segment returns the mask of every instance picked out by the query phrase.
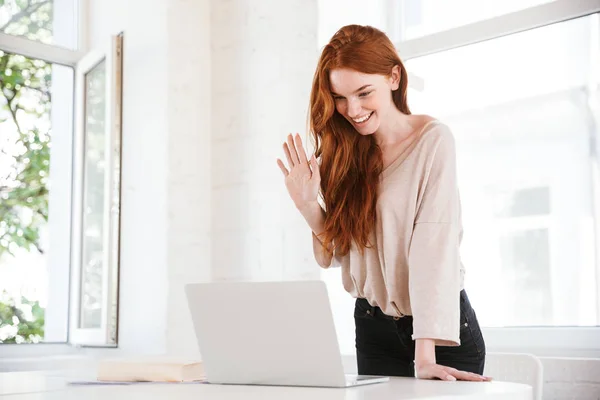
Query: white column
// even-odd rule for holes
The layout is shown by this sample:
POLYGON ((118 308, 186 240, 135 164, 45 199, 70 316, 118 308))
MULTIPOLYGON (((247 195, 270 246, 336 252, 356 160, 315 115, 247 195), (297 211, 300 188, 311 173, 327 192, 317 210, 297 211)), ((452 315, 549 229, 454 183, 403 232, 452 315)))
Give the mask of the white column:
POLYGON ((275 0, 252 1, 248 0, 211 1, 212 86, 212 211, 212 277, 217 280, 265 280, 317 278, 320 271, 312 255, 310 230, 294 208, 285 189, 282 175, 276 164, 276 157, 284 157, 281 146, 288 132, 306 133, 307 108, 312 78, 318 54, 317 39, 318 21, 316 0, 279 1, 275 0))
POLYGON ((168 304, 167 309, 167 349, 170 354, 192 356, 197 350, 197 344, 184 291, 184 284, 192 282, 200 282, 210 279, 210 187, 211 155, 210 150, 211 116, 210 21, 209 0, 171 0, 168 7, 167 18, 168 29, 167 48, 168 72, 163 78, 168 85, 167 100, 168 124, 167 227, 168 304))

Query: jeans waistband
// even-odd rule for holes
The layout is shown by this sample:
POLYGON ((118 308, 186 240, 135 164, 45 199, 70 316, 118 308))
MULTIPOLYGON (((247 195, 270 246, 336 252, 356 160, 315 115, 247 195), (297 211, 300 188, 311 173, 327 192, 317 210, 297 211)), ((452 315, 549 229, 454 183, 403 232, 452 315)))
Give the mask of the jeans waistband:
POLYGON ((412 319, 412 316, 405 315, 401 317, 391 316, 386 314, 382 311, 380 307, 376 306, 372 306, 366 299, 362 298, 357 298, 357 306, 366 311, 366 313, 374 316, 388 319, 397 321, 401 319, 412 319))
MULTIPOLYGON (((359 307, 364 310, 369 314, 374 316, 393 320, 397 321, 401 319, 404 320, 412 320, 412 316, 408 315, 405 315, 401 317, 397 317, 388 315, 383 312, 380 307, 376 306, 372 306, 366 299, 362 298, 357 298, 356 302, 359 307)), ((468 298, 464 289, 460 291, 460 297, 461 309, 464 302, 469 303, 468 298)))

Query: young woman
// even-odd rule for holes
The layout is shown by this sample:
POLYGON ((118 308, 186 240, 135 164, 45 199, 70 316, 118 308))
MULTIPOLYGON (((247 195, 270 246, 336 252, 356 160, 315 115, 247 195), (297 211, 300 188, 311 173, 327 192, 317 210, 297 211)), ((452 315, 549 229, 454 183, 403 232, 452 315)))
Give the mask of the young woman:
POLYGON ((370 375, 411 376, 428 379, 484 381, 485 344, 473 309, 463 288, 464 269, 459 254, 462 231, 453 134, 445 124, 428 115, 412 115, 407 104, 407 73, 391 41, 379 30, 366 26, 351 25, 341 28, 323 49, 314 78, 310 100, 310 127, 315 143, 315 154, 308 160, 299 135, 289 135, 283 146, 288 165, 277 159, 290 196, 312 230, 315 258, 323 268, 340 264, 345 289, 355 298, 356 348, 359 374, 370 375), (317 202, 320 190, 325 209, 317 202))

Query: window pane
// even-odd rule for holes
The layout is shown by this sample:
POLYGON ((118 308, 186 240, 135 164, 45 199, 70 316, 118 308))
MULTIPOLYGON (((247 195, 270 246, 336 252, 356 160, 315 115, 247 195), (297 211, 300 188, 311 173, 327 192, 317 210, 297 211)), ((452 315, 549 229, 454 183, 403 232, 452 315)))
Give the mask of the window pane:
POLYGON ((540 215, 545 215, 550 213, 550 196, 549 187, 538 187, 513 190, 508 190, 503 192, 497 191, 491 195, 497 205, 497 209, 495 215, 498 217, 514 217, 540 215))
POLYGON ((551 294, 549 232, 548 228, 541 229, 519 230, 502 235, 499 242, 502 276, 503 280, 501 284, 506 287, 512 288, 514 292, 513 296, 506 297, 506 307, 503 317, 505 325, 520 326, 531 326, 544 325, 552 320, 553 299, 551 294))
POLYGON ((34 41, 57 45, 73 49, 77 49, 76 11, 79 0, 31 0, 27 1, 15 0, 0 1, 0 32, 17 36, 21 36, 34 41))
POLYGON ((554 1, 553 0, 455 0, 451 1, 443 0, 403 0, 403 14, 404 32, 403 41, 423 36, 480 21, 507 14, 554 1))
POLYGON ((105 123, 106 111, 106 89, 105 62, 103 61, 86 74, 85 83, 85 148, 83 210, 82 273, 82 284, 81 305, 80 328, 100 328, 102 320, 103 298, 102 292, 103 286, 104 265, 107 261, 105 257, 104 224, 105 208, 104 203, 106 158, 105 149, 107 137, 105 123))
POLYGON ((594 171, 599 152, 590 143, 598 143, 599 65, 598 30, 594 15, 407 61, 407 69, 424 79, 424 91, 409 91, 409 104, 413 113, 427 113, 440 118, 452 128, 457 142, 458 170, 463 209, 464 235, 462 257, 467 271, 466 286, 482 324, 488 326, 587 326, 599 324, 598 262, 595 250, 597 217, 594 208, 597 185, 594 171))
POLYGON ((0 343, 34 343, 42 341, 66 341, 68 307, 69 247, 56 247, 53 237, 67 235, 70 229, 69 205, 71 177, 60 172, 61 161, 70 164, 73 76, 72 69, 0 51, 0 318, 0 343), (62 219, 63 212, 67 219, 62 219))

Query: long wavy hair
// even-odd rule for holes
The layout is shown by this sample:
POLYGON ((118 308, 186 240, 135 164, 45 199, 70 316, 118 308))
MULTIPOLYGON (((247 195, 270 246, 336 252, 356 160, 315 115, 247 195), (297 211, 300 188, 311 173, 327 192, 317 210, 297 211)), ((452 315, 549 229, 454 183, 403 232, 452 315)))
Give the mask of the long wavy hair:
POLYGON ((324 232, 320 236, 324 248, 342 255, 348 254, 353 240, 361 251, 370 246, 369 237, 375 225, 376 215, 377 189, 383 167, 382 152, 372 135, 360 135, 345 118, 337 112, 330 86, 330 72, 335 69, 349 69, 368 74, 377 74, 390 77, 393 67, 400 66, 400 87, 391 93, 395 105, 403 114, 411 114, 406 100, 407 92, 407 73, 393 44, 383 32, 370 26, 348 25, 337 31, 323 50, 314 76, 310 98, 309 111, 309 128, 315 147, 315 155, 320 160, 321 188, 320 194, 326 209, 324 232))

